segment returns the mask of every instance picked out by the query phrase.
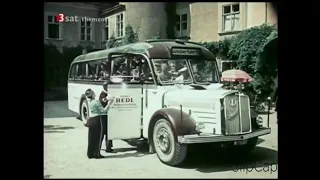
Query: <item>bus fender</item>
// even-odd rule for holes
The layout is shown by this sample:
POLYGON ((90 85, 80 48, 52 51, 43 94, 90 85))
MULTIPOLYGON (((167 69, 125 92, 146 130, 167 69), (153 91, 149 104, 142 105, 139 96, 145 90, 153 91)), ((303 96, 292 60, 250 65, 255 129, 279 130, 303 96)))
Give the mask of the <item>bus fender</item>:
POLYGON ((194 134, 195 134, 199 133, 195 130, 196 124, 195 120, 188 114, 184 112, 177 109, 169 108, 164 108, 157 111, 152 115, 151 120, 149 124, 148 131, 148 136, 149 142, 153 142, 151 141, 153 134, 153 130, 154 126, 159 119, 163 118, 169 121, 173 128, 173 132, 175 135, 176 141, 178 136, 194 134))

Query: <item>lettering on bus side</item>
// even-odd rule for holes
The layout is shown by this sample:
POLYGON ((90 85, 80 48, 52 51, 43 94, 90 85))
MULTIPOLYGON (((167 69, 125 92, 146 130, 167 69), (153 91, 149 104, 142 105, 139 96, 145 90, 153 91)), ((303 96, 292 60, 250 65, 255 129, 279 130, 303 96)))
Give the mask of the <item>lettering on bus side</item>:
POLYGON ((131 111, 137 108, 137 104, 135 103, 133 98, 129 96, 120 96, 115 98, 115 102, 112 108, 117 109, 119 111, 131 111))
POLYGON ((133 98, 116 98, 116 103, 128 103, 132 102, 133 104, 133 101, 134 103, 133 98))

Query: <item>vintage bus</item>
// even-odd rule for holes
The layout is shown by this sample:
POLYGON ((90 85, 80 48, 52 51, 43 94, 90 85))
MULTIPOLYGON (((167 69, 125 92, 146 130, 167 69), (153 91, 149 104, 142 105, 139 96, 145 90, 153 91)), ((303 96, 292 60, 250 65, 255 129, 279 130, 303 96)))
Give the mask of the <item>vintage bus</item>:
POLYGON ((164 163, 173 166, 179 165, 186 157, 188 144, 205 143, 216 143, 226 145, 238 152, 248 153, 256 146, 257 137, 271 133, 271 128, 263 127, 261 117, 253 116, 251 110, 248 96, 237 91, 223 89, 220 83, 220 76, 215 59, 215 55, 205 48, 196 43, 178 40, 148 40, 146 41, 81 55, 75 58, 70 67, 68 86, 68 105, 70 110, 79 113, 81 119, 86 125, 88 114, 88 102, 84 92, 90 88, 98 95, 103 89, 102 85, 106 80, 108 84, 108 92, 117 98, 109 111, 108 130, 108 138, 114 140, 144 139, 148 142, 150 153, 155 152, 160 160, 164 163))

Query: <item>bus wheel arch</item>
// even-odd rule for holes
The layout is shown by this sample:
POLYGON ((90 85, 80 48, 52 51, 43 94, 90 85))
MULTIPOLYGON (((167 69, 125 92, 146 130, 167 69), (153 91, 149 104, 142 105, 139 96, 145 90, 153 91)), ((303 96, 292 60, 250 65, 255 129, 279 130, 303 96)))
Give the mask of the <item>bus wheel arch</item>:
POLYGON ((154 113, 151 119, 148 129, 149 150, 149 152, 156 152, 159 159, 164 163, 172 166, 176 166, 182 163, 186 156, 187 150, 187 144, 180 144, 178 141, 178 136, 186 134, 192 134, 194 131, 191 130, 195 128, 195 123, 191 117, 187 114, 183 112, 181 113, 180 110, 168 108, 164 108, 166 109, 161 109, 154 113), (159 143, 159 139, 156 140, 154 139, 160 136, 162 132, 166 132, 167 136, 164 144, 168 143, 171 149, 169 153, 165 154, 161 145, 163 142, 159 143), (181 115, 183 116, 183 122, 181 115), (163 131, 159 134, 159 131, 163 131))

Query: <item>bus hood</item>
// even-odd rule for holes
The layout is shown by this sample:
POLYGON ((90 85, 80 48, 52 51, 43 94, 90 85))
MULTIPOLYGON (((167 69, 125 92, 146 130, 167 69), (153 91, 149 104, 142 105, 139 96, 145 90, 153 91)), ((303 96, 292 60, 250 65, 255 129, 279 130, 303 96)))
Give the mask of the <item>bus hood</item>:
POLYGON ((200 85, 190 85, 189 87, 185 86, 178 88, 176 88, 166 91, 163 96, 164 96, 165 104, 168 103, 172 102, 177 103, 184 104, 187 102, 185 101, 192 102, 207 101, 211 101, 223 98, 224 97, 229 94, 237 92, 238 91, 233 90, 229 90, 223 89, 221 85, 217 84, 213 84, 211 85, 206 86, 200 85))

